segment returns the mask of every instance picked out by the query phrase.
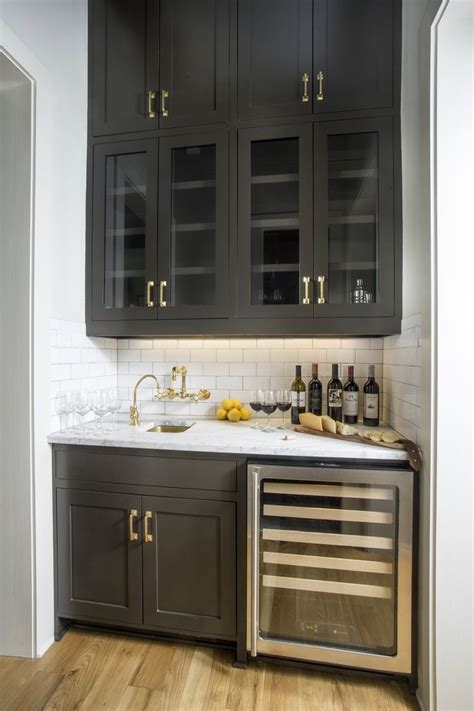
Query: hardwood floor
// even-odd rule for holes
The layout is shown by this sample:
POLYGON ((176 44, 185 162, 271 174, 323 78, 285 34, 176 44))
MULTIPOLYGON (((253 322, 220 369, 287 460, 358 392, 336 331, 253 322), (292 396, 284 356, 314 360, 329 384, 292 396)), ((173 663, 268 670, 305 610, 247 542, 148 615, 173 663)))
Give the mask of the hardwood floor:
POLYGON ((0 657, 0 711, 72 710, 149 711, 376 711, 397 711, 418 708, 415 699, 409 693, 405 685, 341 675, 322 673, 266 664, 252 664, 246 671, 232 668, 232 652, 158 642, 72 629, 39 660, 0 657))

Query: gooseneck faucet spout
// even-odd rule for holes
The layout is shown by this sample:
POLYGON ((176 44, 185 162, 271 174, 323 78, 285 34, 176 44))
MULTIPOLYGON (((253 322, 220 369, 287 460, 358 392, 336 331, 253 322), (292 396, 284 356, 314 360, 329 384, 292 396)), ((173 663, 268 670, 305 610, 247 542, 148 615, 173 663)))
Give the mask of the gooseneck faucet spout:
POLYGON ((134 387, 133 396, 133 402, 130 408, 130 415, 129 426, 137 426, 140 424, 139 415, 137 404, 137 390, 139 385, 147 378, 151 378, 155 381, 157 389, 157 395, 158 395, 160 387, 157 379, 155 375, 151 374, 145 374, 138 380, 134 387))

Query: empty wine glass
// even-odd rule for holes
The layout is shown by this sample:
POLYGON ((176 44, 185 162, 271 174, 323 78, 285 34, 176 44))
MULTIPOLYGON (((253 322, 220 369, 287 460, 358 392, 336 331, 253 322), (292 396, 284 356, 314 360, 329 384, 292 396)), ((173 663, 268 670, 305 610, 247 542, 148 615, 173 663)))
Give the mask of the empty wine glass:
POLYGON ((83 436, 85 432, 84 421, 85 415, 89 413, 91 409, 91 405, 89 399, 88 393, 82 391, 74 393, 74 404, 75 412, 80 416, 81 432, 83 436))
POLYGON ((94 412, 99 419, 100 429, 101 436, 104 434, 103 419, 109 412, 109 401, 107 391, 103 390, 97 390, 92 393, 91 405, 94 412))
MULTIPOLYGON (((66 415, 66 402, 64 394, 57 394, 55 400, 55 411, 59 418, 59 426, 60 432, 62 429, 62 416, 66 415)), ((67 420, 66 422, 66 429, 67 427, 67 420)))
POLYGON ((109 411, 112 415, 112 430, 116 430, 116 413, 120 410, 121 406, 120 391, 116 388, 111 388, 108 390, 109 400, 109 411))
POLYGON ((285 413, 290 409, 291 405, 291 391, 284 389, 280 389, 277 393, 277 406, 279 410, 283 413, 283 424, 277 428, 279 429, 285 430, 290 429, 286 424, 285 417, 285 413))
POLYGON ((73 393, 69 392, 65 392, 63 396, 64 400, 64 413, 66 417, 66 431, 69 427, 68 421, 69 415, 73 415, 73 420, 72 424, 71 431, 74 431, 74 402, 73 393))
MULTIPOLYGON (((252 391, 250 400, 249 404, 253 411, 257 414, 261 411, 264 392, 265 391, 258 389, 252 391)), ((257 420, 254 425, 251 426, 252 429, 261 430, 262 428, 257 420)))
POLYGON ((268 432, 274 431, 270 424, 270 416, 277 408, 276 393, 272 390, 264 391, 263 400, 261 404, 261 408, 263 412, 267 415, 267 425, 263 431, 268 432))

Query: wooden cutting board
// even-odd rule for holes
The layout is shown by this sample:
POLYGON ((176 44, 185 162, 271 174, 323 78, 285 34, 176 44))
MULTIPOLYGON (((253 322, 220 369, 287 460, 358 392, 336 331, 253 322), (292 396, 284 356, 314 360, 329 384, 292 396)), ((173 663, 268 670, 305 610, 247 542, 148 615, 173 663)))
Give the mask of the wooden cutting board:
POLYGON ((403 439, 395 443, 375 442, 357 435, 343 435, 326 432, 317 431, 297 424, 295 431, 306 434, 349 442, 354 442, 360 444, 385 448, 403 450, 407 452, 409 458, 410 464, 415 471, 419 472, 421 468, 421 454, 419 449, 416 444, 409 440, 403 439))

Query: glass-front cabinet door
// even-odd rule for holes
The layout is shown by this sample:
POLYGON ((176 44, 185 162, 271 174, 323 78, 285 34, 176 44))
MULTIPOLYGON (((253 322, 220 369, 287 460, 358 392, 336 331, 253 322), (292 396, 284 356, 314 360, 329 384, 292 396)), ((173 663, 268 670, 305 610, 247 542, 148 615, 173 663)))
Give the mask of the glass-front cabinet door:
POLYGON ((239 132, 239 247, 238 314, 245 317, 279 317, 312 316, 311 298, 313 261, 312 232, 312 126, 305 126, 243 129, 239 132))
POLYGON ((156 318, 157 312, 154 295, 154 286, 156 282, 157 247, 157 196, 158 140, 138 140, 97 145, 94 150, 92 269, 92 315, 95 320, 128 320, 156 318))
POLYGON ((394 277, 399 255, 394 253, 393 190, 393 151, 391 118, 323 123, 315 125, 315 263, 314 267, 315 283, 314 295, 315 315, 319 317, 388 316, 394 315, 394 277))
POLYGON ((198 134, 166 138, 160 140, 159 254, 158 319, 225 318, 228 314, 228 138, 227 131, 217 134, 198 134))

